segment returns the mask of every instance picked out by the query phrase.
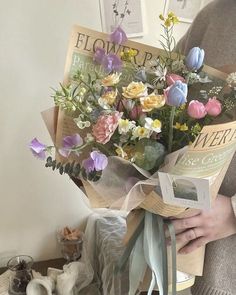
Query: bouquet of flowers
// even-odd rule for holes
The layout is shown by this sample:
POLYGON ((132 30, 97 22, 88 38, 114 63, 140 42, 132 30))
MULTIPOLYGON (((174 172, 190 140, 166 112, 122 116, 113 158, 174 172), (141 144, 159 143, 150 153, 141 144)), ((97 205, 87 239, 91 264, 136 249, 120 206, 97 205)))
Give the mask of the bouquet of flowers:
MULTIPOLYGON (((155 49, 158 54, 155 58, 146 52, 143 63, 138 62, 140 51, 133 46, 125 46, 127 38, 125 33, 119 25, 110 36, 105 47, 104 35, 100 34, 93 44, 93 49, 89 48, 89 34, 81 33, 77 35, 73 48, 80 49, 82 45, 92 59, 93 67, 87 66, 83 59, 74 55, 64 83, 52 95, 55 105, 59 109, 58 124, 66 119, 69 132, 62 137, 62 128, 57 129, 57 137, 52 147, 39 142, 36 138, 31 141, 30 148, 35 156, 46 161, 46 166, 75 178, 82 180, 88 195, 91 199, 96 195, 109 206, 130 211, 140 206, 147 210, 163 216, 177 215, 186 209, 164 204, 158 192, 161 210, 156 212, 152 206, 148 206, 144 204, 151 192, 157 194, 154 189, 159 185, 157 171, 166 166, 166 161, 170 155, 177 155, 177 159, 182 148, 190 147, 201 132, 202 128, 218 119, 229 116, 236 103, 235 79, 232 74, 225 83, 225 75, 216 71, 210 76, 205 73, 209 70, 206 66, 203 72, 204 50, 197 47, 193 48, 186 57, 174 52, 175 42, 173 36, 173 30, 178 21, 177 17, 171 13, 165 18, 161 15, 163 31, 161 43, 163 47, 163 51, 155 49), (56 159, 52 155, 53 148, 56 152, 56 159), (216 80, 213 76, 221 77, 216 80), (166 214, 164 207, 168 209, 166 214)), ((148 263, 155 274, 160 290, 164 290, 152 265, 148 263)))

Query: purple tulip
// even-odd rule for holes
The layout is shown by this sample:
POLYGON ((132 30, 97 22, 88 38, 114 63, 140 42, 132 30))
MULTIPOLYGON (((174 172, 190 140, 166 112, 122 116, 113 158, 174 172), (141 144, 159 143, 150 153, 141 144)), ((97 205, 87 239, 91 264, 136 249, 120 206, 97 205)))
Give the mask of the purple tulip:
POLYGON ((46 145, 43 144, 38 141, 37 138, 34 138, 30 143, 29 145, 30 149, 35 157, 40 158, 38 159, 44 160, 46 157, 46 145))
POLYGON ((117 55, 113 54, 110 53, 110 54, 104 56, 103 61, 102 59, 102 64, 105 70, 105 71, 109 72, 116 71, 116 72, 120 71, 122 66, 122 62, 120 58, 117 55))
POLYGON ((185 60, 186 65, 189 70, 195 70, 195 71, 200 69, 203 64, 204 59, 205 55, 205 51, 204 50, 199 48, 200 47, 193 47, 189 52, 185 60))
POLYGON ((76 148, 82 145, 83 144, 83 140, 80 136, 79 134, 75 134, 71 136, 66 136, 63 140, 62 148, 59 149, 59 153, 64 157, 68 157, 72 151, 72 149, 76 148))
POLYGON ((119 26, 110 34, 110 41, 116 44, 120 44, 119 45, 126 42, 127 40, 127 36, 123 29, 119 26))
POLYGON ((187 95, 188 91, 187 84, 185 83, 180 82, 182 81, 177 80, 174 84, 166 89, 164 93, 166 98, 166 103, 171 106, 175 106, 178 107, 186 103, 187 101, 187 95))
POLYGON ((105 169, 108 163, 108 159, 107 159, 106 155, 103 154, 97 151, 94 151, 90 153, 90 157, 86 159, 82 162, 82 165, 85 169, 87 173, 89 173, 95 170, 96 171, 101 171, 105 169))
POLYGON ((103 48, 97 47, 95 52, 94 55, 93 59, 96 63, 101 64, 102 64, 102 62, 105 56, 106 56, 105 51, 105 49, 103 48))

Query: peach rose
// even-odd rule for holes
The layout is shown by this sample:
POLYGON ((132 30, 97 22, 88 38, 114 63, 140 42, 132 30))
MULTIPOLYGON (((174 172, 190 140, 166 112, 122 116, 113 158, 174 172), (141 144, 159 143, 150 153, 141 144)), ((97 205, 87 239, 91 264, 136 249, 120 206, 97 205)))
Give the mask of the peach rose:
POLYGON ((120 79, 120 77, 121 73, 114 73, 112 74, 111 74, 105 77, 102 81, 102 85, 106 87, 113 86, 119 83, 120 79))
POLYGON ((123 87, 123 92, 122 94, 125 98, 130 99, 134 99, 142 97, 147 95, 147 86, 145 85, 141 82, 131 82, 127 87, 123 87))
POLYGON ((141 107, 142 105, 142 110, 143 112, 147 112, 151 111, 156 108, 160 108, 165 105, 165 99, 164 95, 157 95, 154 93, 151 94, 145 97, 141 97, 140 99, 141 107))
POLYGON ((116 99, 118 91, 117 90, 117 89, 113 90, 109 90, 103 93, 103 95, 101 97, 104 102, 109 105, 113 105, 116 99))

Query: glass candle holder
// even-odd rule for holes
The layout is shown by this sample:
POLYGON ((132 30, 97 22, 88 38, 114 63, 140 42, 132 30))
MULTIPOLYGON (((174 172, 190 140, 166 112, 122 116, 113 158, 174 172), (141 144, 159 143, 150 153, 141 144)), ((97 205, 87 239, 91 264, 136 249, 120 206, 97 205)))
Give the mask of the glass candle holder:
POLYGON ((26 295, 26 289, 28 284, 32 278, 32 272, 33 258, 29 256, 25 255, 20 255, 12 258, 8 261, 7 266, 8 268, 11 272, 9 286, 9 294, 12 295, 26 295))
POLYGON ((80 238, 76 240, 65 240, 59 239, 59 243, 61 248, 61 252, 64 259, 69 263, 73 261, 77 261, 81 256, 83 241, 83 240, 84 239, 80 238))

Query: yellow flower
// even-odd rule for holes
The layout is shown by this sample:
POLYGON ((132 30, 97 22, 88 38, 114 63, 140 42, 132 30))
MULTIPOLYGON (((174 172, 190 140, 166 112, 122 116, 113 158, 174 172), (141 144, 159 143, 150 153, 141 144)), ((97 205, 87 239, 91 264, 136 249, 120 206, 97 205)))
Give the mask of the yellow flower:
POLYGON ((115 151, 119 157, 126 159, 128 158, 127 155, 127 153, 125 153, 122 147, 117 145, 115 146, 117 147, 115 151))
POLYGON ((121 73, 114 73, 112 74, 111 74, 106 77, 102 80, 102 85, 106 87, 113 86, 119 83, 120 79, 120 77, 121 73))
POLYGON ((141 82, 131 82, 127 87, 123 87, 123 92, 122 94, 125 98, 130 99, 134 99, 142 97, 147 95, 147 86, 145 85, 141 82))
POLYGON ((123 149, 127 156, 127 159, 132 159, 134 156, 135 152, 135 148, 132 146, 127 145, 127 147, 126 145, 123 149))
POLYGON ((185 124, 187 123, 181 124, 177 122, 176 123, 173 127, 178 130, 183 131, 187 131, 188 130, 188 126, 185 124))
POLYGON ((163 22, 164 20, 164 26, 168 28, 169 27, 172 25, 174 25, 178 23, 179 23, 179 19, 178 18, 173 12, 169 12, 167 16, 167 18, 163 18, 165 17, 161 14, 159 17, 163 22))
POLYGON ((128 62, 132 60, 133 57, 137 55, 137 50, 133 49, 127 49, 129 50, 122 51, 120 54, 121 59, 128 62))
POLYGON ((140 98, 140 101, 142 108, 143 111, 146 112, 152 111, 153 109, 160 108, 165 105, 165 99, 164 95, 156 95, 153 91, 153 93, 147 96, 143 97, 140 98))
POLYGON ((167 18, 164 23, 164 26, 169 27, 171 26, 171 20, 168 18, 167 18))
POLYGON ((176 123, 173 127, 174 127, 174 128, 179 130, 181 126, 181 124, 177 122, 176 123))
POLYGON ((175 17, 174 13, 173 12, 169 12, 168 14, 168 18, 172 18, 175 17))
POLYGON ((123 149, 121 146, 115 145, 117 147, 116 150, 115 150, 118 156, 123 158, 127 160, 133 159, 132 158, 134 155, 134 151, 135 151, 133 146, 125 146, 123 149))
POLYGON ((188 125, 187 127, 186 123, 182 124, 180 127, 180 131, 187 131, 188 129, 188 125))
POLYGON ((102 100, 107 104, 109 105, 113 105, 116 99, 118 91, 117 90, 116 88, 115 90, 107 91, 101 96, 102 100))
POLYGON ((179 110, 184 110, 186 108, 186 104, 182 104, 179 108, 181 109, 179 110))

